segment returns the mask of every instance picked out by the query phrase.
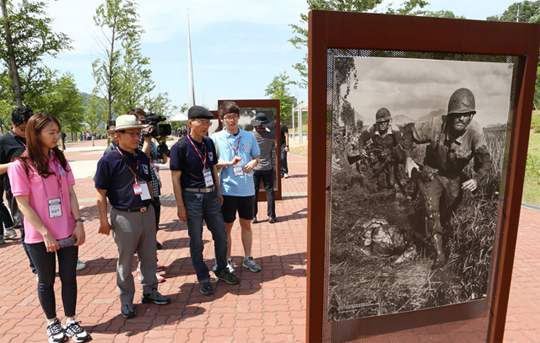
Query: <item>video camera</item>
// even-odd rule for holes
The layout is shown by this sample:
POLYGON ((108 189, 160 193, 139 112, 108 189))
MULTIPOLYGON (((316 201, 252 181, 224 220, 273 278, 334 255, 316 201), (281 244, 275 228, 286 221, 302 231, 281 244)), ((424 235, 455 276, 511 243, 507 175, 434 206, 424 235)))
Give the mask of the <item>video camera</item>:
POLYGON ((167 136, 171 135, 172 131, 170 124, 157 124, 160 122, 167 120, 167 118, 163 116, 153 113, 149 113, 146 117, 141 119, 141 123, 149 125, 153 129, 150 135, 154 137, 167 136))
MULTIPOLYGON (((170 124, 157 124, 160 122, 167 120, 167 118, 163 116, 152 113, 148 113, 146 117, 141 119, 141 122, 150 126, 153 130, 149 133, 145 131, 146 135, 150 135, 156 138, 158 137, 171 135, 172 131, 170 124)), ((170 156, 170 152, 165 142, 161 142, 158 146, 157 150, 160 157, 163 154, 170 156)))

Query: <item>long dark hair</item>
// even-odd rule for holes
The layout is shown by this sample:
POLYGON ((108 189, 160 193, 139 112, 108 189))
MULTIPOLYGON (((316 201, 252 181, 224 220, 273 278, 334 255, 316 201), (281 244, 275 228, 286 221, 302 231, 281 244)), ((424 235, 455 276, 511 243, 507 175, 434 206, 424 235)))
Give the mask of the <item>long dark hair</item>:
MULTIPOLYGON (((31 165, 38 173, 42 177, 46 178, 55 173, 49 170, 49 155, 45 156, 43 153, 42 144, 39 135, 42 131, 49 123, 54 122, 61 130, 61 125, 57 119, 51 115, 43 113, 36 113, 28 120, 25 133, 26 133, 27 153, 20 157, 24 165, 27 176, 31 176, 29 175, 31 165)), ((56 158, 60 163, 63 169, 67 171, 67 163, 64 155, 57 146, 51 149, 56 158)))

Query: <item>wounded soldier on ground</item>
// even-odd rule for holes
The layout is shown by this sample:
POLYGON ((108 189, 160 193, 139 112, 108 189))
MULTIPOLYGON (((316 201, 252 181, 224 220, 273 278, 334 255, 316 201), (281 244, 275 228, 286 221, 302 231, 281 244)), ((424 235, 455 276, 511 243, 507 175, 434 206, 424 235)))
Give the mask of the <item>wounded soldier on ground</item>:
MULTIPOLYGON (((358 150, 360 153, 360 158, 366 160, 371 170, 372 177, 376 177, 383 172, 386 179, 386 183, 389 188, 393 187, 394 183, 393 177, 391 171, 392 162, 394 148, 398 145, 401 140, 401 132, 391 124, 392 118, 390 111, 385 108, 380 108, 376 114, 376 121, 369 129, 362 132, 359 137, 358 144, 358 150)), ((360 169, 359 173, 363 174, 360 169)))
POLYGON ((443 267, 446 263, 443 240, 443 231, 441 223, 440 206, 443 199, 446 209, 454 209, 459 202, 463 191, 475 191, 487 177, 491 166, 491 161, 482 127, 477 122, 473 121, 473 117, 476 112, 474 94, 468 89, 462 88, 455 91, 450 98, 447 115, 434 117, 426 122, 412 123, 405 125, 402 145, 406 156, 405 167, 410 178, 414 169, 421 170, 412 158, 413 142, 419 144, 428 143, 424 160, 424 170, 423 177, 425 189, 424 200, 426 215, 426 230, 435 250, 436 254, 432 269, 443 267), (462 171, 474 157, 474 178, 468 178, 462 171))

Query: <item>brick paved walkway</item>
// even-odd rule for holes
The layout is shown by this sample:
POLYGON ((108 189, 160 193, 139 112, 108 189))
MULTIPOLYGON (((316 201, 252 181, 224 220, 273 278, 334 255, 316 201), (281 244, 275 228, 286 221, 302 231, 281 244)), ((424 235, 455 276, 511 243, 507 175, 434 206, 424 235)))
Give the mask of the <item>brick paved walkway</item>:
MULTIPOLYGON (((237 268, 240 284, 232 286, 222 283, 214 284, 216 292, 213 296, 204 296, 200 294, 189 256, 187 226, 177 219, 169 169, 164 169, 160 172, 163 182, 161 229, 157 234, 165 249, 158 251, 159 263, 166 266, 166 281, 159 286, 162 293, 171 296, 172 304, 163 307, 139 303, 140 289, 135 296, 137 317, 126 321, 120 314, 115 278, 116 260, 116 247, 112 238, 96 234, 98 225, 93 183, 91 177, 95 168, 95 162, 102 154, 104 141, 97 141, 103 147, 92 150, 88 142, 69 143, 66 155, 73 166, 77 179, 76 190, 86 221, 87 242, 80 248, 80 258, 89 266, 79 273, 77 318, 85 328, 91 332, 95 342, 301 342, 305 339, 306 280, 307 178, 307 158, 289 154, 290 179, 282 180, 283 200, 276 203, 278 221, 275 225, 264 222, 253 225, 254 240, 253 251, 255 259, 262 267, 262 272, 254 274, 241 267, 237 268)), ((0 297, 0 342, 45 342, 44 316, 37 297, 35 279, 29 270, 27 260, 18 241, 9 241, 0 247, 2 258, 0 262, 0 297)), ((506 342, 540 342, 540 271, 539 234, 540 212, 523 208, 507 326, 506 342)), ((241 262, 240 230, 237 225, 233 230, 233 254, 237 267, 241 262)), ((203 238, 205 242, 205 259, 210 267, 213 263, 213 250, 210 233, 206 231, 203 238)), ((60 283, 57 278, 56 289, 59 316, 63 315, 60 298, 60 283)), ((266 213, 266 203, 260 203, 259 215, 266 213)))

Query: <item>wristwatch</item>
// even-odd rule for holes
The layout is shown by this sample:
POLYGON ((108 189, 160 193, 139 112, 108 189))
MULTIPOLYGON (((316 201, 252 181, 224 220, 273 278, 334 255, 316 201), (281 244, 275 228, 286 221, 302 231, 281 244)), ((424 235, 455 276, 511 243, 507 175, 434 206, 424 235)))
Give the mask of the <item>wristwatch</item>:
POLYGON ((286 147, 289 147, 289 145, 286 145, 286 147))
POLYGON ((75 222, 84 222, 85 220, 81 218, 77 218, 76 220, 75 218, 75 222))

